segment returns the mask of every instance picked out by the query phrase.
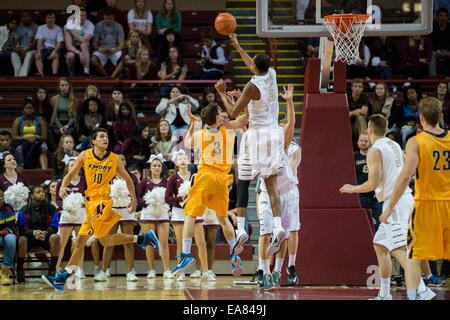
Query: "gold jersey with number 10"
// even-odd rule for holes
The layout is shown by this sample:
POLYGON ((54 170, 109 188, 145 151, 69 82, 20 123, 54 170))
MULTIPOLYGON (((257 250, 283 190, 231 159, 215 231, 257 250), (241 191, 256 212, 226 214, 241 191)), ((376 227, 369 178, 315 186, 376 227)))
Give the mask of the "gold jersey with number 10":
POLYGON ((90 198, 95 197, 110 198, 110 181, 115 178, 117 169, 118 157, 116 154, 109 151, 105 154, 103 158, 98 158, 94 153, 92 148, 87 150, 86 150, 84 162, 84 169, 87 186, 85 193, 85 196, 90 198))

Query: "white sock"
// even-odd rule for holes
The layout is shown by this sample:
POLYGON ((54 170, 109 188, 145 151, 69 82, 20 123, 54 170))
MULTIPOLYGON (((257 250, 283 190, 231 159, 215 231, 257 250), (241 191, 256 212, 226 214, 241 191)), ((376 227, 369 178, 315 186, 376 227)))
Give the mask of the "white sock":
POLYGON ((269 259, 264 259, 266 260, 262 260, 263 264, 263 268, 262 269, 264 274, 270 274, 270 264, 269 266, 270 262, 269 259))
POLYGON ((381 278, 381 286, 379 294, 382 297, 384 297, 390 293, 390 278, 381 278))
POLYGON ((427 288, 422 278, 421 277, 419 284, 418 291, 416 292, 423 292, 427 290, 427 288))
POLYGON ((274 217, 273 220, 274 229, 280 229, 281 227, 281 217, 274 217))
POLYGON ((289 255, 289 262, 288 266, 295 266, 296 262, 296 254, 291 255, 290 253, 289 255))
POLYGON ((89 74, 90 72, 90 68, 88 67, 84 67, 84 73, 85 73, 89 74))
POLYGON ((136 243, 137 243, 138 239, 138 236, 136 235, 134 235, 134 239, 133 242, 136 243))
POLYGON ((425 276, 427 280, 432 279, 430 278, 434 275, 431 273, 425 276))
POLYGON ((73 273, 78 267, 76 266, 66 266, 65 269, 69 275, 73 273))
POLYGON ((234 245, 236 241, 236 239, 231 239, 233 240, 227 240, 228 245, 229 243, 230 249, 233 248, 234 245))
POLYGON ((237 227, 238 231, 244 230, 245 226, 245 217, 237 217, 237 227))
POLYGON ((276 258, 274 271, 281 272, 281 270, 284 260, 283 258, 276 258))
POLYGON ((408 289, 407 292, 407 296, 409 300, 416 300, 417 298, 417 289, 408 289))
POLYGON ((263 270, 264 266, 264 260, 260 259, 259 258, 258 270, 263 270))
POLYGON ((190 254, 191 252, 192 238, 184 238, 183 240, 182 249, 182 253, 185 254, 190 254))

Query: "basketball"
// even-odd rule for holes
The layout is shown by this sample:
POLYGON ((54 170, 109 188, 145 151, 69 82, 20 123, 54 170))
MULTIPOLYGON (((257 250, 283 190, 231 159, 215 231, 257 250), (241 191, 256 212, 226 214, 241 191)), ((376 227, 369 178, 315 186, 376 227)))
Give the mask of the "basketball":
POLYGON ((228 13, 221 13, 216 17, 215 22, 215 28, 218 33, 222 35, 228 35, 236 30, 237 24, 236 19, 232 14, 228 13))

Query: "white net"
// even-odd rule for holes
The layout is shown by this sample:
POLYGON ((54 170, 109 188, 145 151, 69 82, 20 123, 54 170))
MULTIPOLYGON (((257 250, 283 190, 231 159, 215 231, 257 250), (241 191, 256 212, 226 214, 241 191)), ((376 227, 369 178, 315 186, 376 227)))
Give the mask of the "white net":
POLYGON ((359 55, 359 46, 366 26, 369 19, 368 15, 339 14, 325 17, 325 21, 324 23, 328 30, 332 34, 335 45, 335 61, 339 61, 345 62, 348 64, 360 60, 359 55))

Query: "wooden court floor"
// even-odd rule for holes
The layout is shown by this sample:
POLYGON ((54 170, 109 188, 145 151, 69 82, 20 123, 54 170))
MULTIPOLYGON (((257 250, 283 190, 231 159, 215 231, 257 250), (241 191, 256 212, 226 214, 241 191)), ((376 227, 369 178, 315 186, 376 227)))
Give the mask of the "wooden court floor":
MULTIPOLYGON (((234 278, 230 276, 218 276, 216 282, 209 282, 198 279, 188 279, 184 282, 179 282, 172 280, 163 280, 161 276, 154 280, 148 280, 142 275, 137 282, 127 282, 125 276, 116 276, 111 278, 106 282, 96 283, 91 276, 73 284, 71 289, 66 287, 62 293, 46 286, 39 278, 28 279, 24 285, 6 286, 0 286, 0 300, 366 300, 376 295, 377 290, 360 287, 282 287, 269 291, 265 291, 252 285, 235 285, 234 280, 251 280, 251 277, 234 278)), ((450 300, 450 287, 448 283, 444 288, 431 288, 437 293, 436 300, 450 300)), ((403 300, 406 296, 405 289, 392 288, 394 300, 403 300)))

